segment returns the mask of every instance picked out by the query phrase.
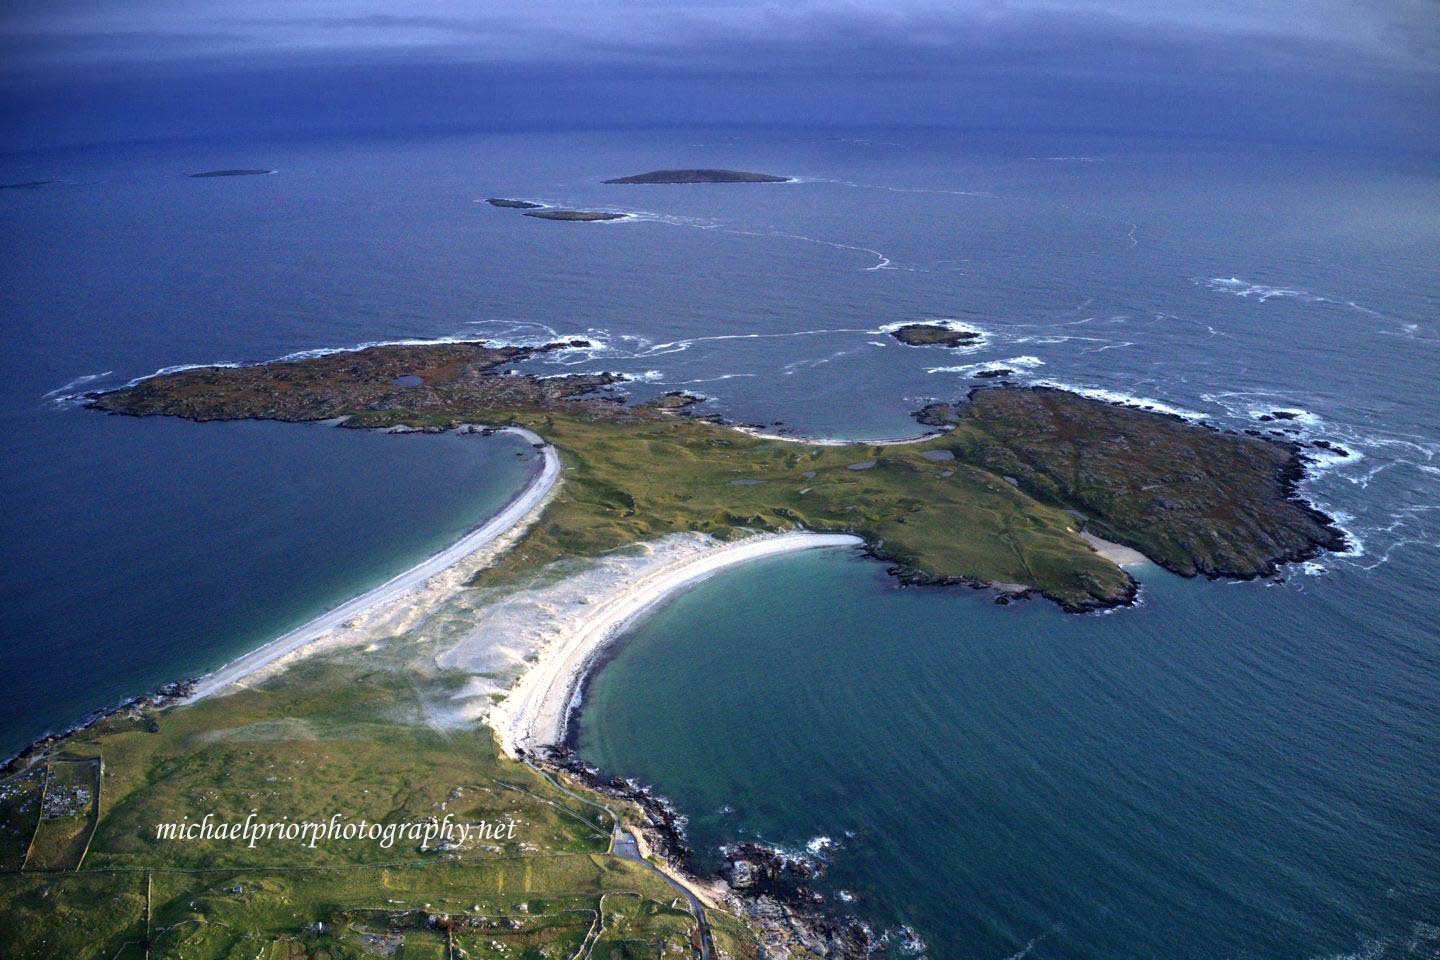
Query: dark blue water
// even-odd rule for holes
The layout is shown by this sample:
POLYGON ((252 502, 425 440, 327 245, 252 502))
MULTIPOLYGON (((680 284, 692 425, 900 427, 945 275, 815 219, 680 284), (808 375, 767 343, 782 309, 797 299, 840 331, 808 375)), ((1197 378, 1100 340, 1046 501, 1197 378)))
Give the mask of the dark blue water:
POLYGON ((4 701, 16 697, 12 742, 128 691, 127 670, 149 682, 212 665, 346 590, 311 588, 319 569, 360 584, 464 527, 520 478, 481 462, 464 439, 364 437, 311 427, 190 425, 103 418, 45 397, 84 376, 109 386, 173 363, 265 359, 301 350, 399 338, 594 336, 602 347, 536 364, 540 371, 612 369, 635 374, 634 395, 682 387, 712 395, 715 411, 817 435, 878 437, 910 432, 910 409, 964 392, 973 364, 1003 363, 1029 379, 1158 400, 1234 428, 1278 407, 1299 412, 1297 435, 1336 441, 1354 455, 1328 464, 1305 489, 1354 535, 1356 550, 1301 568, 1281 587, 1147 582, 1147 606, 1104 618, 1064 618, 1038 603, 1002 613, 970 594, 893 594, 869 567, 824 566, 742 588, 711 634, 661 638, 691 644, 654 676, 612 665, 586 718, 588 743, 615 772, 643 775, 688 804, 701 846, 753 831, 785 845, 856 831, 833 854, 832 881, 883 922, 911 922, 943 957, 1031 955, 1313 957, 1433 942, 1436 853, 1433 780, 1440 480, 1440 297, 1433 279, 1440 242, 1440 187, 1433 158, 1347 154, 1266 145, 880 131, 856 136, 767 130, 605 133, 361 142, 152 145, 0 158, 5 181, 60 178, 53 187, 0 193, 9 256, 0 265, 0 333, 12 371, 1 388, 6 532, 4 701), (772 657, 798 625, 770 631, 744 610, 803 610, 819 596, 837 631, 836 656, 876 658, 872 667, 804 673, 778 662, 740 709, 669 696, 714 676, 701 651, 726 642, 772 657), (618 187, 599 180, 650 168, 699 165, 771 170, 802 178, 780 186, 618 187), (987 344, 969 353, 901 347, 881 326, 930 318, 959 319, 987 331, 987 344), (616 224, 552 224, 483 205, 491 195, 637 213, 616 224), (273 167, 271 176, 190 180, 184 173, 223 167, 273 167), (391 535, 333 546, 389 510, 391 535), (651 683, 665 709, 641 729, 632 724, 651 683), (185 551, 198 542, 225 543, 223 569, 185 551), (237 536, 246 521, 274 513, 268 536, 237 536), (745 751, 760 731, 791 746, 745 751), (329 496, 277 494, 282 479, 329 496), (785 698, 766 685, 803 681, 785 698))
POLYGON ((660 785, 691 816, 690 833, 704 862, 715 866, 719 842, 756 838, 795 850, 817 849, 830 866, 821 886, 835 906, 892 929, 906 923, 926 940, 932 957, 1137 958, 1431 957, 1440 943, 1436 791, 1440 790, 1440 650, 1412 625, 1431 608, 1420 598, 1359 618, 1365 585, 1346 573, 1323 596, 1258 585, 1224 587, 1185 581, 1150 567, 1142 608, 1105 616, 1070 617, 1043 603, 1000 607, 966 590, 897 589, 881 566, 839 551, 762 562, 721 576, 677 600, 638 630, 590 689, 580 748, 589 759, 660 785))

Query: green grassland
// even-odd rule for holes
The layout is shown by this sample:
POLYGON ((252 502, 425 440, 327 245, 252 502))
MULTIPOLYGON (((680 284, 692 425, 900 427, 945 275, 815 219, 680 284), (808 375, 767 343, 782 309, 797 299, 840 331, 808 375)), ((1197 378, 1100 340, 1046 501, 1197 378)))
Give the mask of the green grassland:
POLYGON ((348 427, 406 427, 437 431, 468 423, 525 424, 555 444, 566 462, 566 484, 559 498, 496 577, 513 577, 562 558, 585 557, 681 530, 731 537, 744 531, 803 529, 854 532, 911 580, 1008 584, 1033 589, 1075 611, 1127 602, 1136 589, 1129 575, 1091 549, 1076 529, 1083 523, 1181 573, 1247 577, 1272 574, 1280 563, 1343 547, 1343 534, 1292 495, 1303 468, 1297 447, 1267 438, 1228 433, 1057 389, 981 388, 956 404, 932 404, 919 415, 948 434, 910 445, 810 445, 754 436, 686 414, 686 396, 634 405, 607 391, 619 378, 609 373, 543 378, 506 367, 567 344, 497 348, 475 342, 387 346, 245 367, 197 368, 159 376, 90 399, 97 409, 142 416, 168 415, 200 420, 259 418, 298 421, 343 417, 348 427))
MULTIPOLYGON (((414 675, 352 653, 308 661, 257 687, 144 716, 118 715, 72 737, 63 749, 104 758, 104 805, 95 837, 81 871, 0 872, 0 927, 6 930, 5 956, 86 958, 143 955, 148 902, 152 957, 375 957, 374 947, 395 933, 403 942, 392 956, 569 958, 583 946, 594 956, 688 956, 694 920, 667 884, 643 867, 608 853, 612 813, 635 820, 639 813, 607 799, 586 803, 529 766, 502 757, 487 729, 439 730, 422 722, 428 706, 449 693, 451 677, 414 675), (466 822, 516 820, 515 840, 470 843, 457 850, 423 852, 403 839, 387 850, 371 840, 321 840, 313 849, 299 841, 160 840, 156 825, 212 813, 216 821, 242 821, 253 811, 259 820, 324 820, 339 812, 356 821, 407 822, 448 814, 466 822)), ((732 957, 753 957, 753 941, 732 922, 721 939, 732 957)), ((23 831, 33 818, 29 812, 4 828, 23 831)))
POLYGON ((565 483, 553 505, 505 563, 483 573, 486 582, 513 577, 563 558, 589 556, 675 532, 700 531, 726 539, 748 531, 798 529, 854 532, 864 537, 874 553, 928 578, 1024 584, 1069 605, 1081 607, 1124 595, 1131 581, 1118 567, 1097 555, 1078 535, 1073 516, 1035 500, 994 474, 956 461, 926 459, 926 451, 947 450, 958 443, 952 435, 904 446, 812 446, 754 437, 701 421, 667 416, 621 423, 613 417, 515 413, 511 416, 555 443, 565 463, 565 483))

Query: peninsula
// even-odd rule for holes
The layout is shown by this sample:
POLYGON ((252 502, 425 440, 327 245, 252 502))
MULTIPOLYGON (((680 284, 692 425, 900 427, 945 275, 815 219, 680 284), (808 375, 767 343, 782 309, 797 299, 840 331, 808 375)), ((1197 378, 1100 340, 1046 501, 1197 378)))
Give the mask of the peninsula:
POLYGON ((674 533, 699 532, 730 540, 750 532, 805 531, 857 534, 908 583, 1004 584, 1011 592, 1036 592, 1075 612, 1128 603, 1137 589, 1128 573, 1095 552, 1082 533, 1121 543, 1184 575, 1255 577, 1344 543, 1338 529, 1294 495, 1304 467, 1297 447, 1265 438, 1217 431, 1170 416, 1111 404, 1059 390, 980 386, 961 402, 929 405, 917 417, 942 432, 909 445, 825 444, 754 435, 689 415, 691 405, 630 404, 608 389, 625 378, 605 372, 545 378, 516 372, 512 364, 569 344, 517 347, 474 342, 384 346, 252 366, 196 368, 162 375, 89 399, 96 409, 135 415, 174 415, 196 420, 261 418, 299 421, 344 418, 345 426, 445 430, 467 423, 517 424, 553 442, 569 469, 566 489, 504 564, 484 576, 508 578, 564 558, 591 556, 674 533))
POLYGON ((537 466, 531 480, 490 520, 429 560, 201 679, 171 685, 31 747, 0 774, 0 914, 16 957, 155 955, 360 957, 367 954, 612 956, 640 941, 674 955, 868 957, 876 934, 842 907, 822 909, 803 882, 821 867, 754 844, 730 853, 726 879, 689 877, 682 824, 668 804, 637 785, 600 779, 566 751, 567 732, 587 675, 629 622, 679 589, 735 564, 799 549, 864 549, 903 582, 987 585, 1003 600, 1034 592, 1077 612, 1130 602, 1137 588, 1126 568, 1144 556, 1186 575, 1257 576, 1344 542, 1338 530, 1294 494, 1303 466, 1300 447, 1054 390, 985 386, 916 414, 936 432, 908 441, 841 443, 757 435, 694 413, 701 399, 682 393, 630 404, 610 372, 544 378, 522 369, 527 359, 589 344, 580 339, 524 347, 472 341, 380 345, 256 364, 176 370, 87 398, 92 409, 137 416, 334 422, 349 428, 518 433, 537 466), (506 838, 401 844, 157 841, 156 824, 276 820, 281 813, 292 823, 514 822, 506 838), (42 921, 59 903, 76 922, 58 927, 42 921))
POLYGON ((768 183, 789 182, 792 178, 767 174, 723 169, 669 169, 652 171, 645 173, 607 180, 605 184, 689 184, 712 183, 768 183))

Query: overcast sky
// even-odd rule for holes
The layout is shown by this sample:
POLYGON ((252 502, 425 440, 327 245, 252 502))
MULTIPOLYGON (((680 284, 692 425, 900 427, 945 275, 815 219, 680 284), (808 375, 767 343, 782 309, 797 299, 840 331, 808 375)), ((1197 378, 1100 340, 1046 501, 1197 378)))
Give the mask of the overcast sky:
POLYGON ((892 0, 888 2, 659 2, 655 0, 408 0, 6 0, 0 20, 0 121, 12 144, 71 139, 345 126, 382 129, 397 124, 442 127, 729 121, 985 124, 1163 129, 1318 139, 1393 137, 1412 146, 1432 147, 1440 114, 1440 0, 892 0))

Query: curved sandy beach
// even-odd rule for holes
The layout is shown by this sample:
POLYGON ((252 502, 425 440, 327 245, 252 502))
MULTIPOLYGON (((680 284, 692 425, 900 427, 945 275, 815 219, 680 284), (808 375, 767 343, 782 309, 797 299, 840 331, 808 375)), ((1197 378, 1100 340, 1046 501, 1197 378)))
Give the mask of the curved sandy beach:
POLYGON ((518 427, 507 427, 495 431, 515 434, 542 449, 543 467, 520 492, 486 522, 445 549, 384 583, 348 601, 224 666, 199 680, 189 698, 192 702, 213 694, 287 657, 332 632, 354 618, 361 617, 391 602, 415 593, 431 578, 486 547, 522 523, 545 501, 559 479, 562 464, 554 448, 534 432, 518 427))
POLYGON ((502 746, 509 755, 563 743, 571 715, 578 704, 583 681, 598 653, 635 619, 676 592, 729 567, 768 556, 821 547, 856 546, 864 542, 858 537, 846 534, 789 533, 776 535, 764 535, 690 554, 646 572, 637 579, 617 582, 612 589, 586 606, 585 614, 545 647, 500 703, 490 710, 486 720, 498 732, 502 746))

